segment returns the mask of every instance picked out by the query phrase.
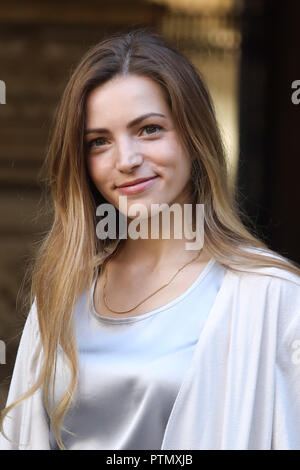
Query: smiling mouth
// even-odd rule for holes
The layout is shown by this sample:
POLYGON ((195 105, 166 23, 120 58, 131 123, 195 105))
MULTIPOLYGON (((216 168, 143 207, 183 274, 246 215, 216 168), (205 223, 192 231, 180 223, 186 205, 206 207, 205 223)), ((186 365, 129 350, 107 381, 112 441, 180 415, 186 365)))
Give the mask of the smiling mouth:
POLYGON ((115 186, 115 188, 121 188, 125 187, 134 186, 138 184, 143 183, 149 180, 151 180, 157 176, 153 176, 153 177, 137 179, 132 181, 132 182, 125 183, 119 186, 115 186))
POLYGON ((116 189, 120 191, 121 193, 130 195, 131 194, 135 194, 143 191, 149 187, 151 187, 154 182, 160 177, 156 176, 155 176, 150 178, 142 180, 130 185, 116 187, 116 189))

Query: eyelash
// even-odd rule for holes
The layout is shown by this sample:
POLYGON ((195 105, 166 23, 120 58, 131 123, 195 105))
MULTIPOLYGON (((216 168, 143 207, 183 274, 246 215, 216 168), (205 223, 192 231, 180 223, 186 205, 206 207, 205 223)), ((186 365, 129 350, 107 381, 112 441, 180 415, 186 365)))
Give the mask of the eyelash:
MULTIPOLYGON (((152 127, 157 128, 159 131, 163 129, 162 127, 158 125, 151 124, 149 125, 143 126, 141 129, 142 131, 147 128, 152 127)), ((105 139, 105 137, 99 137, 94 139, 93 139, 87 144, 89 148, 91 148, 95 142, 99 139, 105 139)), ((152 133, 154 134, 148 134, 151 135, 156 135, 156 133, 152 133)), ((100 145, 100 147, 102 146, 104 145, 100 145)))

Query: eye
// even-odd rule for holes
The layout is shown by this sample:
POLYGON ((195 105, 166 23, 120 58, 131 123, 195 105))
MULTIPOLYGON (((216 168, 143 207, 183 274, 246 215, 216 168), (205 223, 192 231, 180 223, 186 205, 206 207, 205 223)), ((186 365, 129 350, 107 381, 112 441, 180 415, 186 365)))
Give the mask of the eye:
POLYGON ((97 146, 102 146, 101 143, 102 142, 103 144, 103 139, 105 142, 105 138, 103 137, 99 137, 95 139, 93 139, 87 143, 88 148, 95 147, 93 146, 99 147, 97 146))
MULTIPOLYGON (((150 124, 152 125, 147 125, 142 128, 142 130, 151 129, 149 130, 154 129, 162 130, 162 127, 158 125, 154 125, 150 124)), ((147 135, 157 134, 155 133, 157 132, 149 132, 151 133, 147 135)))
MULTIPOLYGON (((106 144, 106 138, 104 137, 97 137, 97 138, 90 140, 87 144, 87 146, 89 149, 93 147, 100 147, 106 144)), ((151 129, 150 130, 150 133, 147 133, 147 135, 153 135, 158 133, 156 132, 151 132, 151 130, 153 131, 157 130, 159 131, 163 129, 161 126, 157 125, 154 125, 150 124, 152 125, 147 125, 143 127, 142 126, 142 131, 151 129)))

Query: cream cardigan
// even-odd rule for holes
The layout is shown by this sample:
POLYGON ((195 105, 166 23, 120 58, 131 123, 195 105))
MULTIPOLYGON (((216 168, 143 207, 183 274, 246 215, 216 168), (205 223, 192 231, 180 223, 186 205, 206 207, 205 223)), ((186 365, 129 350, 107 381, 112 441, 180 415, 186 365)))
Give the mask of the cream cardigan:
MULTIPOLYGON (((180 388, 167 424, 161 449, 182 450, 204 449, 208 450, 253 449, 300 449, 300 277, 279 268, 259 268, 246 272, 233 272, 228 269, 198 342, 191 362, 180 388)), ((0 449, 49 449, 49 423, 44 408, 40 389, 35 394, 11 410, 4 422, 4 430, 17 444, 13 445, 0 434, 0 449)), ((7 405, 16 399, 34 383, 40 369, 42 354, 35 301, 27 318, 20 343, 7 400, 7 405)))

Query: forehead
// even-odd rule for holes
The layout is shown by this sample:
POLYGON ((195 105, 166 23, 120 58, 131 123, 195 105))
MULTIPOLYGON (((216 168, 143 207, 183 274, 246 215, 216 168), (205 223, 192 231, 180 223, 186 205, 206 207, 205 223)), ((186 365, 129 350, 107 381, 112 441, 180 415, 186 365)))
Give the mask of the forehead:
POLYGON ((170 112, 160 85, 153 80, 147 77, 134 75, 121 76, 123 77, 118 76, 101 85, 90 92, 87 98, 86 105, 86 112, 87 120, 90 121, 95 119, 103 121, 107 119, 120 118, 133 119, 139 115, 149 112, 160 112, 170 117, 170 112))

